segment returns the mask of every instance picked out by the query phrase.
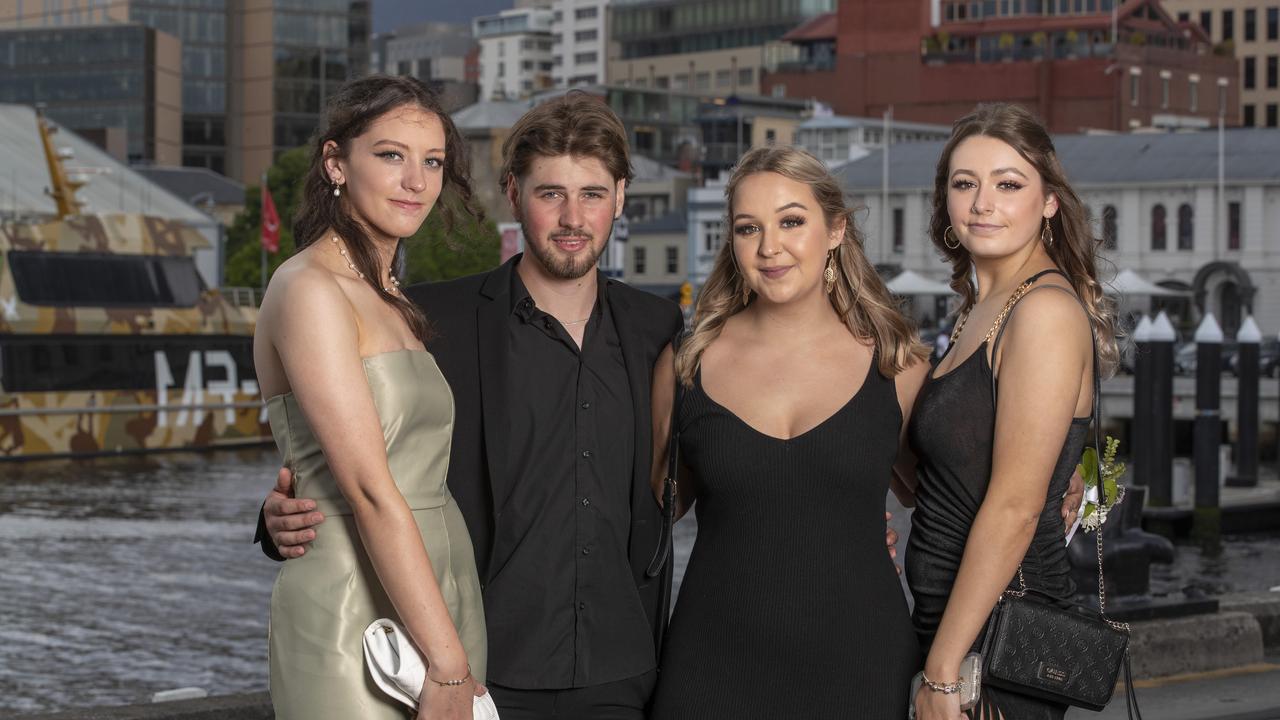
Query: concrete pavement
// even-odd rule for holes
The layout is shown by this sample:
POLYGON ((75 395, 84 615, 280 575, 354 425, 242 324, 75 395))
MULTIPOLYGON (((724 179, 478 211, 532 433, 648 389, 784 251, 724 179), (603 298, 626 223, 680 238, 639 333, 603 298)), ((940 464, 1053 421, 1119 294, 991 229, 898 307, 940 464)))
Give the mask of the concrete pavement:
MULTIPOLYGON (((1272 657, 1265 663, 1234 669, 1136 682, 1137 695, 1143 717, 1147 720, 1280 720, 1280 658, 1272 657)), ((1118 688, 1110 706, 1100 713, 1072 709, 1066 714, 1067 720, 1124 720, 1128 718, 1122 688, 1118 688)))

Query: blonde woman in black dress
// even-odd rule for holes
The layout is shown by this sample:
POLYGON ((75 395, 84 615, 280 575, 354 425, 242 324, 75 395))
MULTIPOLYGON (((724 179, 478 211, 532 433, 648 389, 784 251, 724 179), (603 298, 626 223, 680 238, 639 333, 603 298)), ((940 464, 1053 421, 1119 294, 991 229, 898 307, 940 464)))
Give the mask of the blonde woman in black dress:
MULTIPOLYGON (((908 440, 918 460, 916 502, 906 557, 906 572, 915 603, 913 619, 927 657, 923 667, 926 681, 915 697, 919 720, 957 720, 963 717, 956 694, 941 692, 958 679, 962 657, 981 643, 984 625, 1003 590, 1017 587, 1019 566, 1027 586, 1064 599, 1074 594, 1063 535, 1062 500, 1085 441, 1093 402, 1094 337, 1103 369, 1115 364, 1113 319, 1096 276, 1094 240, 1083 204, 1068 184, 1047 131, 1027 110, 1012 104, 985 105, 958 121, 938 164, 930 236, 953 266, 952 287, 961 294, 962 304, 949 352, 925 381, 909 424, 908 440)), ((1061 720, 1066 708, 986 686, 980 702, 968 717, 986 719, 1061 720)))
POLYGON ((891 556, 885 550, 885 501, 906 417, 927 366, 926 353, 867 258, 838 183, 815 157, 793 147, 764 147, 743 156, 726 188, 731 232, 700 295, 692 332, 674 359, 670 347, 657 361, 653 391, 655 489, 661 493, 674 386, 684 388, 678 422, 682 462, 679 513, 696 501, 699 530, 664 645, 652 719, 851 718, 898 720, 906 716, 910 677, 920 664, 917 643, 891 556))

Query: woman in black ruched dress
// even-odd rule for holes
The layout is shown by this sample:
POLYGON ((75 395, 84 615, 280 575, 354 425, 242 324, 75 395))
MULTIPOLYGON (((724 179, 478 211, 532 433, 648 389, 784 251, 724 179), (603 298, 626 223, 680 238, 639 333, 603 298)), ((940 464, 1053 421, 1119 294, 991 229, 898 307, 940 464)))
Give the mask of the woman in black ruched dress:
MULTIPOLYGON (((1067 183, 1046 130, 1028 111, 1014 105, 985 105, 958 121, 938 163, 931 233, 936 245, 954 265, 953 284, 962 295, 961 311, 948 353, 926 379, 909 422, 908 443, 916 459, 916 502, 906 556, 907 580, 915 601, 913 621, 925 655, 925 682, 914 697, 919 720, 956 720, 962 716, 957 695, 945 692, 955 683, 963 655, 980 648, 989 614, 1003 591, 1025 586, 1064 600, 1073 595, 1064 535, 1063 499, 1088 433, 1097 355, 1105 365, 1115 357, 1111 318, 1093 268, 1095 247, 1084 206, 1067 183)), ((970 718, 1021 720, 1062 720, 1067 707, 985 685, 970 718)))
POLYGON ((906 716, 910 677, 921 661, 905 598, 885 543, 885 505, 907 413, 927 365, 923 351, 865 256, 839 186, 818 160, 795 148, 768 147, 750 151, 740 162, 726 189, 733 232, 701 294, 692 333, 674 354, 667 350, 655 368, 654 398, 656 487, 661 487, 675 383, 683 395, 675 421, 681 455, 680 508, 696 500, 698 533, 664 645, 651 717, 657 720, 738 720, 790 718, 849 718, 900 720, 906 716))

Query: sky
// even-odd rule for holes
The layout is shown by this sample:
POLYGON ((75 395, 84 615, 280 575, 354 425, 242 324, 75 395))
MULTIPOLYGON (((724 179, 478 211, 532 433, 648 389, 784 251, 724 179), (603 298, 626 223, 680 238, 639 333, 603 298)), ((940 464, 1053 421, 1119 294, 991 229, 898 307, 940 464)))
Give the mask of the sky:
POLYGON ((474 17, 493 14, 513 6, 512 0, 372 0, 373 30, 377 33, 387 32, 400 26, 430 21, 437 21, 469 24, 474 17))

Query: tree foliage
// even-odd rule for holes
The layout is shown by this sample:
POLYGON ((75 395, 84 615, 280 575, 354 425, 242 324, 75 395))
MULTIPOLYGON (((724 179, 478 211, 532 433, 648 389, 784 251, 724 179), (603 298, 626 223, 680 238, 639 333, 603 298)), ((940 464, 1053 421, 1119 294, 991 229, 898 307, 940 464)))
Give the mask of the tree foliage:
MULTIPOLYGON (((405 241, 406 269, 404 284, 450 279, 491 269, 499 263, 500 239, 495 223, 488 220, 482 222, 462 213, 451 231, 446 229, 438 204, 417 233, 405 241)), ((262 287, 261 262, 261 223, 260 184, 246 187, 245 209, 237 215, 227 232, 224 269, 225 283, 232 286, 262 287)), ((310 161, 310 148, 302 147, 282 153, 268 170, 267 179, 281 222, 279 252, 266 255, 268 276, 294 252, 296 247, 292 231, 293 219, 301 202, 305 177, 310 161)))

